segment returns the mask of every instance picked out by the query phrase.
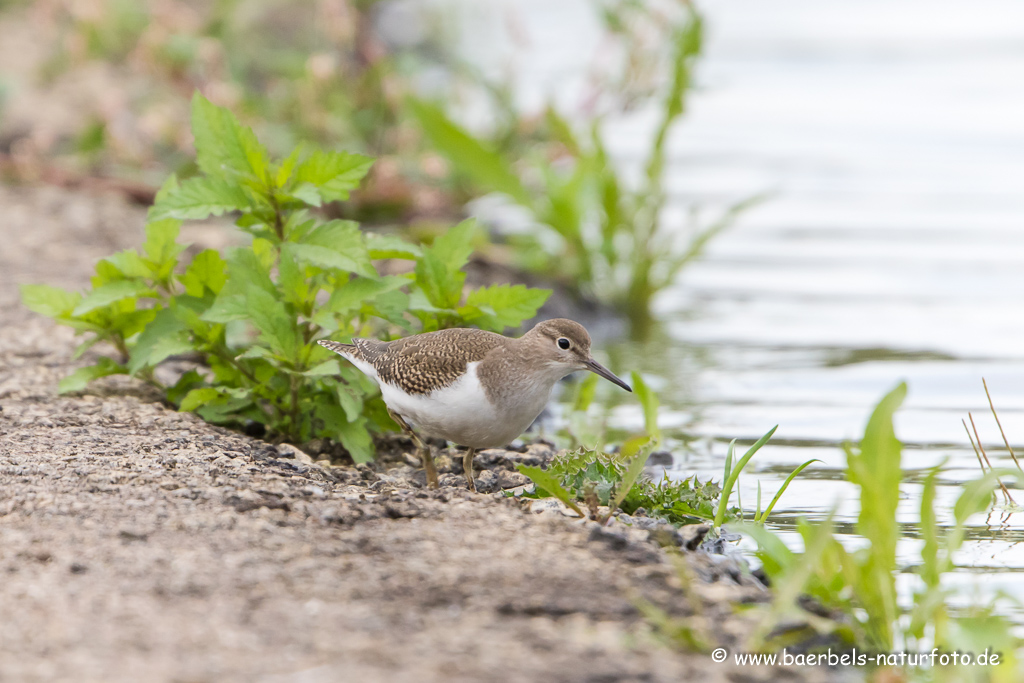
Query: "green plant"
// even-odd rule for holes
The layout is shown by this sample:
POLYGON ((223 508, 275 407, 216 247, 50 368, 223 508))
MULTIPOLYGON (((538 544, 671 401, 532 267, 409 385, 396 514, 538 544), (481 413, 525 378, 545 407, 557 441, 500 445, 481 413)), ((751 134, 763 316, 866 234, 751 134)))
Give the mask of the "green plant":
POLYGON ((708 241, 731 223, 734 217, 758 198, 737 203, 709 224, 691 225, 689 241, 680 240, 681 229, 664 221, 666 146, 669 134, 685 111, 686 96, 691 87, 694 63, 700 52, 703 32, 701 18, 689 5, 684 20, 675 24, 670 37, 672 47, 668 87, 662 92, 661 118, 648 149, 645 169, 638 184, 627 183, 608 155, 601 133, 601 116, 592 119, 582 136, 552 106, 546 110, 543 128, 528 140, 532 145, 502 146, 484 136, 475 136, 449 118, 439 106, 416 100, 409 106, 430 142, 446 157, 474 192, 499 192, 530 211, 537 226, 532 234, 508 238, 519 250, 521 264, 547 274, 557 274, 584 293, 618 308, 630 319, 635 337, 645 336, 652 322, 651 305, 654 295, 672 284, 679 272, 700 255, 708 241))
MULTIPOLYGON (((826 520, 813 524, 801 519, 796 528, 804 543, 804 553, 793 552, 771 530, 751 523, 740 528, 759 544, 759 556, 774 588, 774 597, 751 646, 762 647, 780 621, 796 615, 818 632, 828 632, 853 645, 883 652, 912 645, 978 652, 999 642, 1004 648, 1000 666, 987 672, 985 680, 1018 680, 1016 650, 1021 646, 1006 621, 986 608, 971 608, 957 613, 946 604, 951 591, 942 579, 954 568, 953 557, 963 544, 968 518, 988 508, 999 476, 1021 474, 1017 470, 991 471, 979 479, 965 484, 953 510, 953 524, 943 532, 936 520, 935 503, 936 481, 942 466, 934 468, 924 480, 920 508, 920 528, 924 542, 920 562, 914 569, 921 579, 906 617, 897 601, 896 573, 903 569, 897 565, 896 546, 900 525, 896 515, 901 477, 901 445, 895 435, 892 420, 907 391, 902 383, 882 399, 871 415, 859 448, 846 447, 849 477, 859 488, 861 502, 856 531, 868 544, 854 551, 847 551, 835 534, 831 514, 826 520), (977 637, 966 637, 983 622, 989 639, 980 645, 977 637), (819 606, 808 611, 809 603, 800 596, 809 596, 819 606), (842 619, 822 618, 822 608, 842 619)), ((956 668, 932 668, 934 680, 962 680, 956 668)))
POLYGON ((373 163, 362 155, 297 148, 283 161, 273 162, 250 128, 243 127, 228 110, 217 107, 198 94, 194 97, 192 122, 200 175, 180 182, 173 176, 166 182, 150 212, 142 252, 130 249, 99 261, 90 291, 83 295, 43 285, 22 286, 26 306, 90 336, 76 355, 100 341, 111 343, 118 359, 103 356, 60 382, 61 392, 81 390, 91 380, 114 374, 133 375, 161 389, 171 403, 221 424, 262 423, 271 435, 298 443, 323 436, 339 440, 358 462, 372 458, 371 432, 392 427, 371 381, 315 342, 328 336, 345 341, 358 334, 383 334, 467 324, 500 331, 534 315, 549 293, 520 286, 496 285, 464 293, 464 267, 472 251, 473 221, 464 222, 438 237, 430 247, 418 247, 394 237, 362 234, 356 222, 324 219, 315 210, 328 202, 344 200, 373 163), (214 250, 201 251, 187 264, 179 259, 186 247, 178 242, 180 222, 227 213, 237 214, 236 225, 251 237, 251 245, 229 250, 224 258, 214 250), (202 364, 166 387, 153 372, 162 361, 189 353, 202 364), (413 273, 381 276, 371 260, 385 258, 412 261, 413 273))
POLYGON ((592 518, 598 519, 598 506, 607 506, 608 510, 599 520, 605 524, 620 506, 625 512, 635 511, 637 506, 632 507, 626 502, 632 493, 640 487, 635 486, 656 443, 649 438, 637 437, 626 442, 618 454, 610 454, 588 450, 583 448, 557 456, 546 471, 538 467, 517 465, 517 469, 531 479, 535 485, 534 491, 523 495, 528 498, 541 498, 554 496, 584 517, 576 501, 584 502, 590 510, 592 518))

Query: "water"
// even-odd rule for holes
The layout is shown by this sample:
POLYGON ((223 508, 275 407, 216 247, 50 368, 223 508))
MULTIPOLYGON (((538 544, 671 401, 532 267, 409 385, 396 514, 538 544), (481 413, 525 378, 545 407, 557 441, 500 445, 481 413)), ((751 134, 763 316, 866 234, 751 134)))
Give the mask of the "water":
MULTIPOLYGON (((657 387, 665 407, 661 428, 691 448, 675 463, 674 474, 718 478, 729 439, 754 440, 778 422, 780 430, 741 480, 744 505, 752 506, 759 480, 767 501, 794 466, 812 457, 822 460, 802 474, 776 508, 773 523, 785 531, 799 515, 819 519, 835 506, 838 524, 853 528, 857 513, 855 490, 844 478, 843 440, 859 438, 872 406, 890 389, 905 379, 911 392, 896 419, 906 477, 899 514, 906 534, 898 552, 904 564, 920 557, 915 527, 924 470, 945 462, 937 506, 950 510, 961 483, 980 474, 961 421, 972 411, 993 465, 1012 466, 987 406, 980 378, 986 377, 1008 436, 1024 452, 1024 125, 1024 5, 1003 1, 961 3, 909 0, 850 3, 831 0, 702 2, 710 31, 690 114, 671 142, 669 219, 693 201, 715 208, 768 189, 772 200, 744 214, 655 305, 664 325, 647 345, 624 343, 609 348, 617 370, 638 369, 657 387)), ((597 29, 584 2, 491 2, 502 22, 489 21, 483 9, 466 8, 474 26, 465 45, 491 73, 517 72, 523 106, 534 106, 553 95, 569 108, 585 90, 579 77, 595 51, 597 29), (509 24, 520 38, 507 39, 509 24)), ((996 514, 972 520, 970 540, 958 557, 957 582, 986 596, 1002 589, 1024 599, 1022 516, 996 514)), ((655 116, 641 112, 609 128, 610 147, 624 168, 639 165, 655 116)), ((620 402, 612 412, 612 426, 636 430, 642 419, 636 403, 620 402)), ((1024 611, 1007 608, 1022 623, 1024 611)))

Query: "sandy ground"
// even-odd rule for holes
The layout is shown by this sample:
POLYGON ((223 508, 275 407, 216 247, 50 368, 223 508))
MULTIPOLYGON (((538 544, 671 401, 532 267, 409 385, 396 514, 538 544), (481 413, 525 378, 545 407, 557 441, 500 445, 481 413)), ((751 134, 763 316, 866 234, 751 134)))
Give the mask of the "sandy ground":
MULTIPOLYGON (((668 554, 642 532, 618 526, 605 531, 548 509, 466 491, 455 474, 443 479, 453 485, 433 493, 420 487, 414 470, 399 459, 386 467, 325 468, 286 457, 294 454, 166 408, 145 387, 120 377, 99 383, 83 395, 58 397, 56 382, 75 367, 73 335, 19 307, 16 283, 33 281, 83 288, 96 258, 141 241, 144 212, 115 196, 96 196, 48 188, 0 187, 0 681, 162 681, 183 683, 246 681, 680 681, 833 680, 828 671, 735 670, 713 663, 708 655, 681 653, 656 640, 634 606, 640 597, 677 616, 693 613, 668 554)), ((694 574, 708 635, 714 643, 736 649, 749 628, 730 603, 765 599, 767 592, 730 562, 692 551, 684 556, 694 574)), ((517 483, 509 465, 519 458, 542 458, 548 450, 538 444, 530 452, 481 455, 482 478, 493 487, 517 483)), ((222 244, 225 236, 209 228, 191 235, 205 246, 222 244)))

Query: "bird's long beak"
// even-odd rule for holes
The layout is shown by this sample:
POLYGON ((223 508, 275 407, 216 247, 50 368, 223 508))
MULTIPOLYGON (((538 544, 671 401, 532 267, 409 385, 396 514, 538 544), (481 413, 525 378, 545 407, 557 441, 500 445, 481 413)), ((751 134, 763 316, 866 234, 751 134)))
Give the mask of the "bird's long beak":
POLYGON ((610 371, 591 357, 585 363, 587 369, 604 378, 621 387, 627 391, 632 392, 631 387, 625 382, 610 371))

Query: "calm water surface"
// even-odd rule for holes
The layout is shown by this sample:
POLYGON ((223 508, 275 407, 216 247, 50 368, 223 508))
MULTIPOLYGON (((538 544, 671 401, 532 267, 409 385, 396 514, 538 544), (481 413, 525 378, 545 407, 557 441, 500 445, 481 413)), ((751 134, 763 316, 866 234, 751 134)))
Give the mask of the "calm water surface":
MULTIPOLYGON (((915 539, 921 481, 927 469, 946 461, 938 507, 950 510, 960 484, 980 473, 960 420, 972 411, 995 466, 1012 466, 988 409, 980 378, 986 377, 1011 443, 1024 451, 1024 8, 1013 2, 950 3, 909 0, 849 3, 830 0, 731 1, 702 3, 708 22, 708 42, 689 116, 671 141, 670 187, 674 201, 666 219, 678 222, 692 201, 713 209, 766 189, 772 200, 746 213, 656 304, 664 325, 648 345, 618 343, 607 348, 617 370, 640 369, 662 395, 662 429, 690 447, 672 473, 720 477, 725 450, 731 438, 754 440, 777 422, 779 430, 742 479, 744 505, 752 506, 759 480, 768 501, 792 467, 812 457, 823 461, 804 472, 777 507, 773 522, 785 531, 799 515, 819 519, 835 506, 840 525, 853 525, 857 514, 856 491, 844 478, 843 440, 859 438, 873 404, 901 380, 911 390, 896 422, 906 476, 900 514, 907 526, 899 552, 906 563, 919 559, 920 545, 915 539)), ((584 2, 490 2, 487 11, 462 1, 472 28, 462 40, 490 73, 518 72, 522 102, 529 107, 555 96, 569 110, 585 90, 580 75, 595 52, 597 29, 584 2), (507 38, 510 24, 519 40, 507 38)), ((974 519, 971 540, 957 559, 965 596, 1004 589, 1024 599, 1023 514, 974 519)), ((655 114, 642 112, 609 127, 610 146, 625 169, 641 164, 655 114)), ((612 410, 615 427, 639 428, 639 406, 625 400, 612 410)))

